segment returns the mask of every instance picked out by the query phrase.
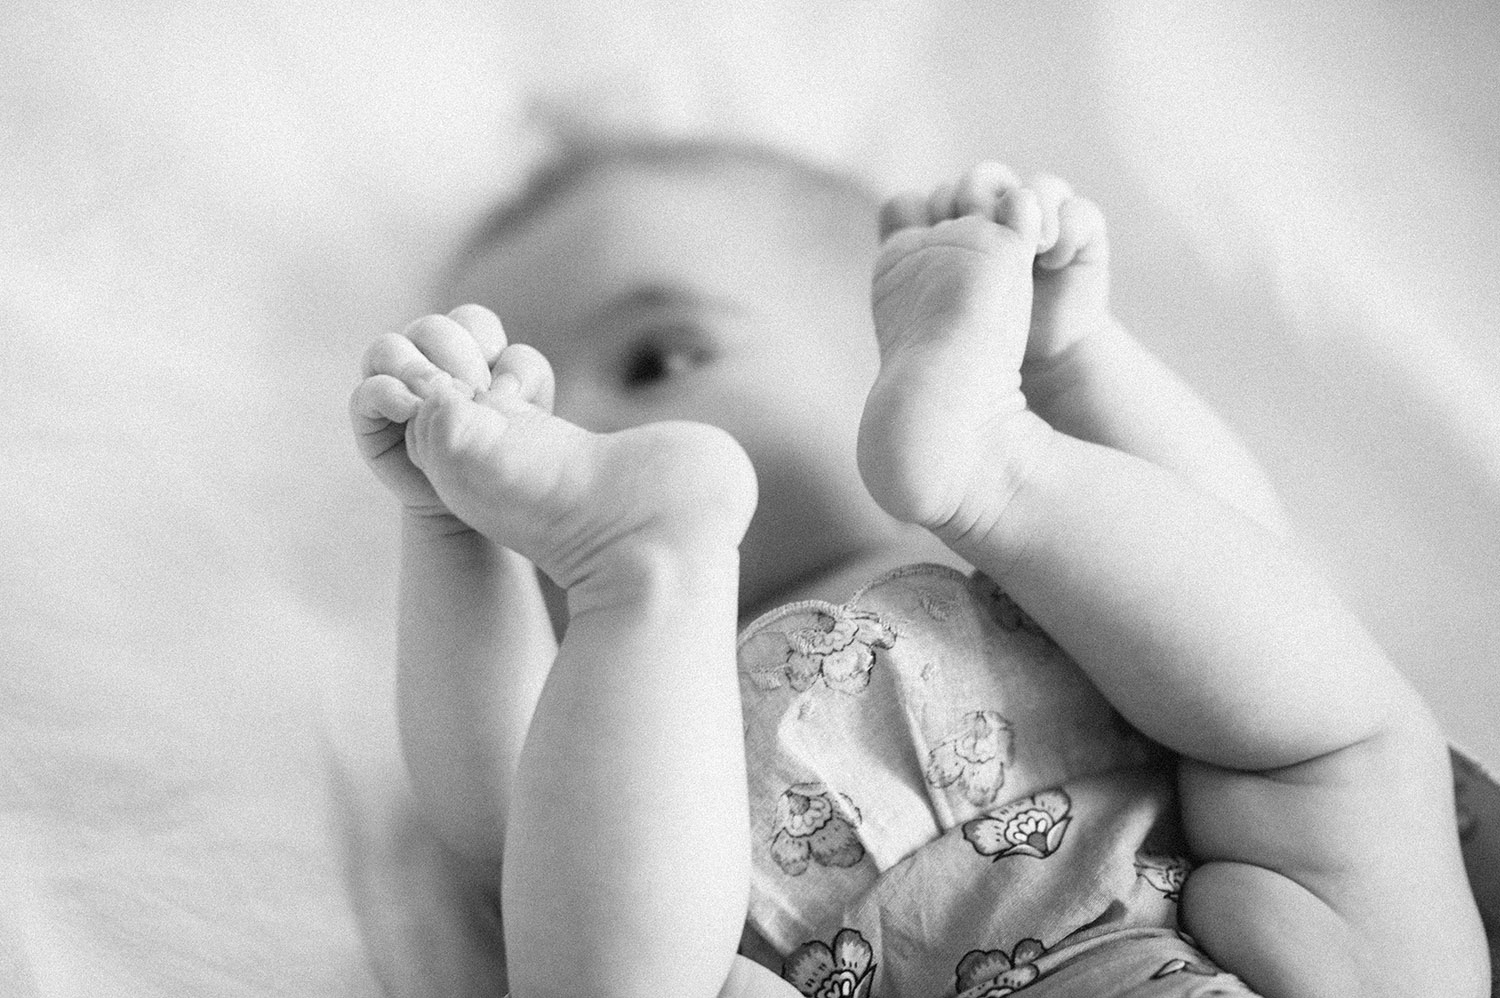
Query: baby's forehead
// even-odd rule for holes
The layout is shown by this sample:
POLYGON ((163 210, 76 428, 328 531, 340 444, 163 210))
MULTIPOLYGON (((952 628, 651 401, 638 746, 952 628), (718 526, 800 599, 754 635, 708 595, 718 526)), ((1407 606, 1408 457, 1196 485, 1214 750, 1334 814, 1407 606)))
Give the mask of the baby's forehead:
POLYGON ((479 301, 495 309, 514 338, 559 353, 596 350, 637 328, 706 325, 742 333, 795 322, 794 315, 820 315, 825 325, 858 323, 833 316, 833 310, 866 320, 870 273, 876 245, 876 199, 855 181, 792 164, 735 156, 701 156, 658 159, 612 158, 588 162, 542 178, 492 222, 484 241, 461 263, 443 297, 451 301, 479 301))
MULTIPOLYGON (((555 227, 583 200, 591 212, 611 212, 612 193, 634 188, 648 178, 663 211, 672 213, 677 224, 690 228, 695 220, 675 198, 683 192, 713 188, 733 197, 738 212, 767 222, 762 236, 781 240, 786 250, 807 246, 867 257, 875 247, 879 199, 858 179, 766 146, 681 143, 594 149, 563 158, 535 175, 518 195, 501 205, 481 226, 470 246, 471 252, 494 248, 498 244, 523 244, 526 233, 555 227)), ((715 225, 715 219, 703 218, 702 226, 715 225)))

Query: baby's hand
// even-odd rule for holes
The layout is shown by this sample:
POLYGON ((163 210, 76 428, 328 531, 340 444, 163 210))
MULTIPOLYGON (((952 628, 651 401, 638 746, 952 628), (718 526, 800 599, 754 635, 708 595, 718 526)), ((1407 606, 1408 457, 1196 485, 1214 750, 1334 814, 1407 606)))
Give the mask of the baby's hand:
POLYGON ((1042 212, 1042 226, 1034 272, 1034 295, 1026 362, 1046 364, 1061 357, 1068 349, 1114 322, 1109 303, 1109 252, 1105 219, 1095 203, 1076 194, 1067 182, 1050 174, 1033 177, 1029 188, 1036 193, 1042 212))
POLYGON ((388 334, 374 341, 363 358, 363 379, 355 389, 350 404, 352 426, 361 455, 408 511, 425 516, 451 515, 423 471, 413 463, 408 447, 408 431, 421 403, 442 393, 455 392, 471 397, 491 388, 492 368, 506 342, 498 317, 479 305, 464 305, 445 315, 429 315, 415 321, 401 334, 388 334))

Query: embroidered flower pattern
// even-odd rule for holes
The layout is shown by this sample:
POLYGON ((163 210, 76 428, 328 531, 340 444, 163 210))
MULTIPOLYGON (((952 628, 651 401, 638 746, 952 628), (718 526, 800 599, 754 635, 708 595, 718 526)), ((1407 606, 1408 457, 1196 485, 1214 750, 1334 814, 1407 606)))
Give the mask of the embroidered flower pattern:
POLYGON ((1004 950, 971 951, 964 956, 956 967, 956 988, 959 998, 1002 998, 1026 987, 1041 975, 1034 961, 1046 951, 1040 940, 1027 938, 1020 941, 1008 955, 1004 950))
POLYGON ((940 622, 947 621, 958 611, 960 604, 958 599, 953 594, 931 590, 926 590, 920 596, 919 603, 923 610, 935 620, 940 622))
POLYGON ((875 649, 892 647, 898 635, 897 628, 875 612, 847 606, 818 612, 816 623, 767 638, 782 641, 785 647, 778 661, 773 654, 771 665, 756 667, 751 676, 762 689, 774 689, 786 682, 797 692, 807 691, 820 679, 827 687, 845 693, 859 693, 868 685, 875 660, 875 649))
POLYGON ((1141 853, 1135 857, 1135 866, 1138 876, 1146 881, 1149 885, 1163 894, 1166 899, 1175 902, 1180 900, 1181 889, 1191 868, 1189 861, 1181 857, 1167 857, 1141 853))
POLYGON ((993 856, 996 861, 1005 857, 1019 855, 1043 859, 1055 852, 1061 844, 1070 820, 1071 800, 1065 791, 1053 789, 1011 803, 990 815, 963 823, 963 835, 980 855, 993 856))
POLYGON ((1010 723, 996 711, 983 710, 967 713, 955 729, 930 751, 925 777, 933 787, 944 788, 957 784, 972 805, 982 807, 992 804, 1005 781, 1006 767, 1012 760, 1013 738, 1010 723))
POLYGON ((857 930, 843 927, 836 935, 830 945, 818 940, 803 943, 784 960, 782 976, 808 998, 870 998, 874 969, 872 948, 857 930))
POLYGON ((777 801, 776 831, 770 845, 771 856, 786 875, 799 876, 807 870, 810 860, 826 867, 851 867, 864 859, 865 851, 854 830, 860 822, 860 813, 848 796, 828 789, 820 782, 805 782, 791 785, 777 801))

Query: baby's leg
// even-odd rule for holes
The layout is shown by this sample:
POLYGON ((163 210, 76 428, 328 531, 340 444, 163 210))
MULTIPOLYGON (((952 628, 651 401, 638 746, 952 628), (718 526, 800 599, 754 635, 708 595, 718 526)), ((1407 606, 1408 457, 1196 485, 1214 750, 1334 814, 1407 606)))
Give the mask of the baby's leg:
POLYGON ((1210 953, 1268 996, 1406 993, 1417 979, 1426 993, 1482 994, 1483 944, 1458 855, 1445 746, 1425 708, 1322 580, 1269 533, 1164 469, 1126 453, 1059 433, 1026 408, 1018 375, 1027 349, 1033 258, 1041 238, 1043 205, 1032 191, 1006 191, 982 175, 969 176, 954 199, 956 217, 892 231, 877 267, 874 309, 883 362, 860 435, 861 468, 873 495, 895 516, 926 526, 1002 585, 1076 660, 1133 725, 1183 756, 1181 794, 1185 831, 1199 865, 1184 890, 1184 920, 1210 953))
MULTIPOLYGON (((1167 367, 1130 335, 1114 316, 1110 304, 1109 242, 1104 217, 1093 202, 1076 194, 1064 179, 1040 174, 1027 185, 1037 196, 1043 215, 1033 274, 1034 293, 1029 334, 1021 369, 1023 393, 1029 408, 1055 429, 1074 437, 1134 454, 1171 471, 1279 533, 1286 531, 1282 507, 1261 468, 1222 419, 1167 367)), ((949 185, 933 195, 907 195, 891 200, 882 219, 883 234, 961 214, 955 201, 960 188, 949 185)), ((1000 164, 984 164, 965 179, 971 190, 977 178, 999 190, 1023 187, 1016 174, 1000 164)))
POLYGON ((734 651, 738 577, 737 546, 754 507, 754 478, 748 461, 733 440, 711 427, 664 423, 604 436, 586 433, 536 405, 536 378, 502 376, 476 399, 438 382, 408 424, 408 451, 448 509, 496 543, 527 557, 568 590, 570 623, 537 705, 515 775, 505 844, 502 898, 511 990, 519 995, 716 995, 727 978, 744 919, 748 886, 748 821, 734 651))

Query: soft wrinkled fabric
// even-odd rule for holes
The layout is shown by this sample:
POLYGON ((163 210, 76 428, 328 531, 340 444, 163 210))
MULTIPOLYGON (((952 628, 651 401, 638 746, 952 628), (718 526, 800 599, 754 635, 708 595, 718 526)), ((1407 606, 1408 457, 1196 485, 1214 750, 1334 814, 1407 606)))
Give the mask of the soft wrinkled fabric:
POLYGON ((988 578, 924 564, 884 575, 841 606, 814 601, 786 606, 758 619, 741 634, 739 662, 751 790, 754 870, 750 926, 782 959, 780 972, 804 994, 997 994, 1032 986, 1065 967, 1089 994, 1140 987, 1140 994, 1187 994, 1225 976, 1175 934, 1178 893, 1189 868, 1175 811, 1173 758, 1132 730, 1064 653, 988 578), (1115 968, 1102 973, 1077 969, 1093 961, 1115 968), (1141 953, 1130 957, 1131 940, 1143 940, 1141 953))
MULTIPOLYGON (((751 802, 754 880, 743 953, 778 971, 805 995, 995 998, 1025 988, 1031 997, 1251 995, 1241 981, 1214 965, 1177 926, 1178 894, 1190 868, 1176 816, 1174 758, 1132 729, 1057 645, 986 576, 918 564, 882 576, 841 605, 811 600, 780 607, 752 622, 739 637, 739 660, 751 802)), ((1500 947, 1500 787, 1472 758, 1453 751, 1458 834, 1494 956, 1500 947)))

